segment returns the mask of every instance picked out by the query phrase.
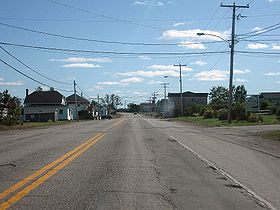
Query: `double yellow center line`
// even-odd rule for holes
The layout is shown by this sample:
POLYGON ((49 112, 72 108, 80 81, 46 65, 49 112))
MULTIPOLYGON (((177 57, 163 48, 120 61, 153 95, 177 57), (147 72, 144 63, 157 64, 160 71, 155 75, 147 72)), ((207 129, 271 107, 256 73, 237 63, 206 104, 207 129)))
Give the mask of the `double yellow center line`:
POLYGON ((98 141, 105 136, 105 133, 98 133, 98 134, 84 143, 62 156, 38 170, 34 173, 15 184, 7 189, 0 193, 0 199, 3 199, 8 196, 12 193, 21 188, 25 187, 18 192, 7 200, 0 204, 0 210, 6 209, 36 188, 60 170, 62 169, 79 156, 83 153, 98 141))

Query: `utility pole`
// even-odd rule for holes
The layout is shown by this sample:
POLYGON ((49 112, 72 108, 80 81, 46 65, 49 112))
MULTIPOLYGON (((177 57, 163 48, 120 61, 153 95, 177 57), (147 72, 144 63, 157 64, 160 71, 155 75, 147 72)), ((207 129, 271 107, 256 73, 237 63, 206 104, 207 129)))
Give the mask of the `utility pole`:
POLYGON ((99 93, 97 96, 98 103, 97 101, 98 113, 98 120, 100 120, 100 105, 99 100, 100 102, 99 93))
POLYGON ((165 83, 160 84, 163 86, 164 90, 164 99, 166 99, 167 93, 167 91, 166 91, 169 84, 170 83, 163 82, 165 83))
POLYGON ((234 2, 233 5, 223 5, 222 2, 220 6, 223 7, 232 8, 233 11, 232 16, 232 25, 231 40, 230 49, 231 47, 230 60, 230 69, 229 88, 229 93, 228 112, 228 123, 231 123, 232 119, 231 112, 232 108, 233 94, 233 74, 234 56, 235 38, 235 26, 236 14, 236 10, 240 8, 249 8, 249 4, 248 4, 245 6, 236 5, 234 2))
POLYGON ((180 104, 181 116, 183 116, 183 103, 182 88, 182 74, 181 73, 182 69, 181 71, 182 65, 184 67, 188 65, 183 64, 185 65, 183 65, 179 63, 178 65, 173 65, 176 67, 180 66, 179 67, 180 73, 180 80, 179 78, 180 86, 180 104))
POLYGON ((79 119, 77 107, 77 98, 76 83, 74 79, 74 90, 75 104, 75 108, 76 120, 79 121, 79 119))

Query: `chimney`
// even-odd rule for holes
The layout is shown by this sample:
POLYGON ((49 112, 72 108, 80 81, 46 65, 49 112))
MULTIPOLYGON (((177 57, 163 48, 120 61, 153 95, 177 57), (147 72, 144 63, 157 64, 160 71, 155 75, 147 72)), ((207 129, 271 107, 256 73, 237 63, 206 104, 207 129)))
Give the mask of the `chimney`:
POLYGON ((26 98, 29 94, 29 91, 30 90, 26 89, 26 98))
POLYGON ((81 91, 81 97, 83 97, 83 93, 81 91))

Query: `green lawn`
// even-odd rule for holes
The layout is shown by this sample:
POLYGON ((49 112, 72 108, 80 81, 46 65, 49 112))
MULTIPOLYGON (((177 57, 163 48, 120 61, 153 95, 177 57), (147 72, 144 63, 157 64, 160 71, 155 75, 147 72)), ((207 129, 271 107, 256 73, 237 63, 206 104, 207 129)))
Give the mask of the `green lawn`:
POLYGON ((276 130, 278 131, 270 131, 259 133, 260 136, 267 139, 280 141, 280 130, 276 130))
POLYGON ((200 125, 211 126, 239 126, 258 125, 259 125, 279 124, 280 122, 280 121, 277 120, 275 115, 263 115, 263 119, 264 121, 260 123, 255 123, 244 121, 232 121, 232 124, 228 124, 227 121, 223 121, 216 118, 205 119, 203 116, 191 117, 193 116, 188 116, 173 118, 171 120, 187 122, 200 125))
POLYGON ((0 131, 6 130, 21 129, 33 128, 37 127, 41 127, 57 125, 61 125, 70 123, 73 121, 60 121, 56 122, 28 122, 21 124, 23 125, 8 126, 0 125, 0 131))

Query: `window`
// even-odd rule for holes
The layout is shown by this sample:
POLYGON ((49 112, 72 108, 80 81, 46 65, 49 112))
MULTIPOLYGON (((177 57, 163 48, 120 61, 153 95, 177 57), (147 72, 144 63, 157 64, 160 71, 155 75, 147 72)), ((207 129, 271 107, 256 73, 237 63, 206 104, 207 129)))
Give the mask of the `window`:
POLYGON ((59 114, 63 114, 63 110, 61 108, 59 111, 59 114))

